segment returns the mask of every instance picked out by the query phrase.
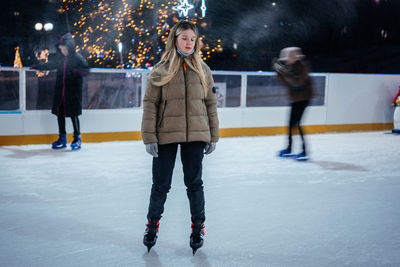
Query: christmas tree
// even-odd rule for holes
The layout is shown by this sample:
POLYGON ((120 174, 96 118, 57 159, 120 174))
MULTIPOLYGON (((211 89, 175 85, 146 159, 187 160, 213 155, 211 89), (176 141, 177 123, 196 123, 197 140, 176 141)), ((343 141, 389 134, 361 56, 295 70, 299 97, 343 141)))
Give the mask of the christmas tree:
POLYGON ((18 45, 15 49, 16 52, 15 53, 14 66, 15 68, 20 67, 22 67, 22 63, 19 51, 19 47, 18 45))
POLYGON ((167 40, 170 28, 177 22, 182 19, 190 21, 198 25, 203 45, 203 60, 210 58, 213 53, 222 51, 221 40, 213 41, 206 38, 208 27, 206 19, 206 11, 205 0, 196 0, 192 1, 186 0, 173 1, 141 0, 134 1, 122 0, 63 0, 62 12, 66 12, 71 24, 71 32, 77 44, 77 50, 85 56, 92 66, 102 67, 133 68, 143 68, 153 65, 158 62, 167 40))

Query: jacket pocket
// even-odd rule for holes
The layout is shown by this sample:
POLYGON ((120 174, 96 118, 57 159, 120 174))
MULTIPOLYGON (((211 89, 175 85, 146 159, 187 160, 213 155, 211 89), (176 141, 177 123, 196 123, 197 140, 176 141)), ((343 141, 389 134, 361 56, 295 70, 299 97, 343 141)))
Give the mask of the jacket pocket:
POLYGON ((163 109, 159 123, 159 127, 161 128, 163 126, 164 116, 166 110, 167 104, 167 100, 164 101, 164 105, 163 109))

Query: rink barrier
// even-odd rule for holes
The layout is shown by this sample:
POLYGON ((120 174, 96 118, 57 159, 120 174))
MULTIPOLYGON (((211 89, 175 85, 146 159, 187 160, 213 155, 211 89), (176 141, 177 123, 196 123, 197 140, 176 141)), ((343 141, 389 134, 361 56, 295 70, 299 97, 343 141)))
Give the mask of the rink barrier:
MULTIPOLYGON (((306 111, 303 121, 306 134, 338 132, 391 130, 393 126, 393 109, 390 105, 399 85, 400 75, 348 74, 312 73, 313 81, 317 88, 315 97, 306 111)), ((96 142, 141 140, 142 99, 144 94, 148 70, 91 69, 87 80, 81 120, 82 142, 96 142)), ((287 122, 290 109, 284 90, 272 72, 212 71, 215 83, 225 94, 222 101, 218 98, 218 111, 220 122, 220 137, 226 137, 287 134, 287 122)), ((56 117, 50 113, 51 101, 50 93, 55 86, 44 85, 35 76, 35 72, 26 68, 12 68, 0 67, 0 120, 0 145, 49 144, 58 138, 56 117)), ((71 133, 71 125, 67 119, 67 132, 71 133)), ((72 135, 68 134, 68 142, 72 141, 72 135)))
MULTIPOLYGON (((376 123, 372 124, 362 124, 340 125, 306 125, 303 127, 305 134, 330 133, 366 131, 376 131, 389 130, 393 129, 393 123, 376 123)), ((287 134, 287 127, 281 126, 279 127, 264 127, 242 128, 230 128, 220 129, 220 137, 262 136, 287 134)), ((91 143, 117 141, 137 141, 142 140, 140 132, 105 132, 101 133, 81 133, 83 143, 91 143)), ((6 136, 0 136, 0 146, 15 145, 47 144, 54 142, 58 138, 58 134, 44 134, 40 135, 28 135, 6 136)), ((67 139, 69 143, 73 141, 73 134, 67 134, 67 139)), ((295 128, 294 134, 298 134, 298 132, 295 128)))

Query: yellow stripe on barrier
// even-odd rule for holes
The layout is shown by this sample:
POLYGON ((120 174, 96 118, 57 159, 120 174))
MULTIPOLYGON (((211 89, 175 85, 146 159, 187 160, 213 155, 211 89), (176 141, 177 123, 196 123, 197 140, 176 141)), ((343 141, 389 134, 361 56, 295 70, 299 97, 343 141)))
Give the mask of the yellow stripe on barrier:
MULTIPOLYGON (((307 125, 302 127, 306 134, 324 133, 333 132, 371 131, 388 130, 393 129, 393 123, 375 123, 371 124, 356 124, 334 125, 307 125)), ((287 134, 287 127, 280 126, 278 127, 259 127, 237 128, 224 128, 220 129, 220 137, 256 136, 286 134, 287 134)), ((102 133, 82 133, 82 142, 92 143, 97 142, 122 141, 134 141, 141 140, 141 132, 104 132, 102 133)), ((49 144, 55 141, 59 135, 55 134, 44 134, 42 135, 24 135, 4 136, 0 136, 0 146, 13 145, 46 144, 49 144)), ((69 144, 73 138, 72 134, 68 134, 67 137, 69 144)))
MULTIPOLYGON (((308 125, 302 126, 302 128, 306 134, 324 133, 331 132, 341 132, 364 131, 370 131, 389 130, 393 129, 393 123, 375 123, 373 124, 355 124, 333 125, 308 125)), ((232 128, 220 129, 220 136, 223 137, 249 136, 270 135, 287 134, 288 130, 287 127, 282 126, 278 127, 260 127, 238 128, 232 128)), ((294 129, 294 134, 298 134, 297 128, 294 129)))
MULTIPOLYGON (((97 142, 120 141, 126 141, 141 140, 141 132, 107 132, 105 133, 81 133, 82 142, 93 143, 97 142)), ((17 145, 40 144, 49 144, 53 142, 58 138, 58 134, 45 134, 41 135, 27 135, 5 136, 0 136, 0 146, 11 145, 17 145)), ((72 133, 67 135, 67 140, 69 143, 73 141, 73 137, 72 133)))

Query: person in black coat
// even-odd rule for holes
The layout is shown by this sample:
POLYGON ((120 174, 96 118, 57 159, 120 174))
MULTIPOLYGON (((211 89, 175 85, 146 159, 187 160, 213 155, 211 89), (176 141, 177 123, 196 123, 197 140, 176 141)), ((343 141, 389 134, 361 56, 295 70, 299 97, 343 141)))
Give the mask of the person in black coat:
POLYGON ((71 149, 80 149, 81 145, 80 128, 78 116, 82 114, 82 91, 83 77, 89 73, 89 68, 87 63, 83 56, 75 51, 75 43, 71 34, 67 33, 61 37, 57 47, 58 52, 50 56, 47 63, 40 63, 31 67, 40 70, 57 70, 56 83, 52 107, 52 113, 56 115, 58 120, 59 134, 59 139, 52 143, 52 148, 57 149, 66 147, 66 142, 65 117, 69 117, 71 118, 74 130, 74 138, 71 144, 71 149))

